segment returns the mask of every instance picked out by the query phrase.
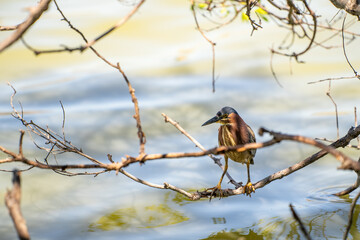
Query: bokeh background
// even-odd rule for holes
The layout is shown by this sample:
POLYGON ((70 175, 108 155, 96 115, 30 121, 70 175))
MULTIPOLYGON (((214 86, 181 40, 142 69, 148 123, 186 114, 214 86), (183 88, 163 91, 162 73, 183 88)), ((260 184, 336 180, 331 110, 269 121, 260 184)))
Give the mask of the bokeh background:
MULTIPOLYGON (((222 107, 227 105, 235 108, 256 133, 261 126, 277 131, 317 138, 336 139, 335 113, 333 104, 327 95, 328 83, 307 84, 321 79, 353 75, 340 48, 326 49, 316 47, 302 58, 306 63, 300 64, 280 56, 273 57, 273 65, 282 87, 277 84, 270 71, 270 48, 278 46, 288 33, 271 22, 263 22, 263 28, 251 34, 251 26, 239 18, 233 23, 206 35, 216 43, 216 92, 212 93, 211 72, 211 48, 196 29, 188 1, 147 1, 129 22, 96 44, 95 48, 109 60, 120 63, 135 89, 139 104, 143 129, 147 137, 146 153, 187 152, 199 150, 172 126, 164 122, 161 112, 177 121, 194 137, 208 149, 217 145, 217 125, 201 127, 202 123, 211 117, 222 107)), ((292 217, 288 205, 292 203, 301 216, 310 233, 315 239, 340 238, 347 224, 347 216, 353 196, 337 197, 330 195, 355 182, 356 174, 348 171, 337 170, 338 162, 330 156, 325 158, 283 179, 273 182, 249 197, 241 196, 192 202, 173 192, 149 188, 114 172, 102 174, 95 178, 91 176, 65 177, 49 171, 35 169, 22 173, 22 208, 32 239, 156 239, 296 239, 302 237, 296 222, 292 217)), ((105 64, 90 51, 35 56, 19 42, 0 55, 0 144, 16 152, 18 146, 19 130, 25 128, 11 116, 10 98, 12 91, 7 82, 16 87, 15 105, 20 111, 20 101, 27 119, 61 132, 62 111, 59 101, 63 103, 66 113, 66 137, 86 153, 106 163, 108 152, 118 162, 124 155, 138 155, 138 139, 133 107, 127 87, 120 73, 105 64)), ((128 172, 142 179, 159 184, 167 182, 190 191, 201 190, 216 185, 222 171, 207 157, 152 161, 140 166, 135 164, 125 168, 128 172)), ((57 1, 65 14, 89 39, 95 38, 132 10, 131 1, 101 1, 57 1)), ((58 48, 61 44, 72 46, 83 44, 80 37, 68 27, 53 4, 43 16, 24 36, 27 43, 38 49, 58 48)), ((288 142, 258 150, 251 172, 253 183, 314 153, 316 149, 300 144, 288 142)), ((331 94, 338 106, 340 137, 354 124, 354 107, 359 107, 359 82, 353 79, 332 82, 331 94)), ((0 25, 14 25, 26 18, 29 1, 0 1, 0 25)), ((0 201, 0 239, 15 239, 16 234, 4 203, 0 201)), ((28 132, 25 136, 24 154, 30 158, 42 161, 47 153, 36 149, 28 132)), ((331 19, 338 12, 329 1, 319 1, 311 4, 320 16, 331 19)), ((230 161, 229 173, 238 181, 246 181, 246 167, 230 161)), ((359 41, 355 41, 346 48, 353 66, 359 66, 360 60, 359 41)), ((11 187, 11 173, 0 172, 0 199, 4 199, 5 190, 11 187)), ((84 162, 80 158, 71 154, 62 154, 51 160, 59 162, 84 162)), ((350 233, 350 239, 360 238, 357 218, 360 209, 356 207, 354 225, 350 233)), ((359 154, 356 150, 344 149, 345 153, 357 160, 359 154)), ((335 46, 342 45, 339 36, 329 42, 335 46)), ((10 33, 1 31, 0 40, 5 39, 10 33)), ((16 165, 2 165, 1 169, 12 169, 16 165)), ((225 179, 222 187, 231 187, 225 179)), ((269 138, 257 136, 259 142, 269 138)), ((293 47, 300 49, 304 43, 293 47)), ((357 23, 351 30, 356 31, 357 23)))

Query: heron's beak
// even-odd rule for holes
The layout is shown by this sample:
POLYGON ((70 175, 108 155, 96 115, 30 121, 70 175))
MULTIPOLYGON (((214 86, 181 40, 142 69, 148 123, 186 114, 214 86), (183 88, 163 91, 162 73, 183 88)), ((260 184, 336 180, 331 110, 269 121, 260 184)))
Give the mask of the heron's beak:
POLYGON ((217 116, 216 116, 212 118, 207 121, 203 124, 201 125, 204 126, 205 126, 219 121, 221 118, 217 116))

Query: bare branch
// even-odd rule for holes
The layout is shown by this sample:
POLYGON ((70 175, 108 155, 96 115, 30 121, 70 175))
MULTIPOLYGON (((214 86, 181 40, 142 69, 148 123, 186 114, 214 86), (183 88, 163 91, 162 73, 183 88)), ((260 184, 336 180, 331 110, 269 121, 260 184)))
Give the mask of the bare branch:
POLYGON ((358 172, 357 174, 357 178, 354 184, 344 190, 334 194, 336 196, 343 196, 349 194, 355 190, 360 186, 360 175, 358 172))
POLYGON ((31 47, 27 44, 26 45, 30 50, 34 52, 36 55, 49 53, 68 52, 78 51, 82 52, 89 48, 94 51, 92 47, 94 44, 115 30, 119 28, 125 24, 138 10, 145 1, 146 0, 141 0, 126 16, 121 19, 110 28, 103 33, 101 34, 97 37, 90 41, 88 41, 82 32, 71 24, 71 23, 65 16, 58 5, 56 1, 54 1, 57 8, 57 9, 68 24, 70 28, 77 32, 77 33, 81 35, 82 39, 87 43, 78 47, 70 47, 64 46, 64 47, 60 49, 44 50, 37 50, 31 47))
MULTIPOLYGON (((315 12, 311 9, 306 0, 302 0, 303 3, 305 7, 310 15, 312 19, 313 23, 312 35, 309 42, 307 46, 303 51, 296 53, 295 52, 290 54, 288 53, 284 53, 277 51, 273 49, 271 51, 274 53, 285 56, 293 58, 298 62, 300 62, 298 58, 300 56, 304 54, 310 50, 315 40, 316 35, 317 31, 317 18, 315 12)), ((304 29, 301 24, 304 22, 300 22, 289 19, 289 21, 292 26, 292 28, 295 26, 293 25, 298 25, 303 29, 305 36, 307 35, 305 29, 304 29)), ((288 12, 291 13, 291 16, 296 17, 292 14, 294 13, 288 12)), ((292 1, 288 1, 288 3, 292 3, 292 1)), ((293 30, 293 33, 295 34, 297 33, 293 30)), ((292 4, 293 8, 296 6, 292 4)), ((295 10, 298 11, 300 10, 295 10)))
POLYGON ((194 0, 191 0, 191 8, 196 26, 197 29, 205 40, 211 45, 212 53, 212 91, 215 92, 215 55, 215 49, 216 43, 215 43, 208 38, 202 30, 197 19, 196 13, 195 10, 195 5, 194 0))
POLYGON ((347 62, 350 67, 354 73, 355 76, 359 79, 360 79, 360 77, 357 72, 352 65, 349 60, 346 53, 345 46, 345 42, 344 38, 345 40, 344 33, 344 27, 346 18, 346 14, 345 14, 342 25, 342 46, 344 55, 347 62))
POLYGON ((330 99, 334 105, 336 117, 336 123, 337 135, 337 139, 339 139, 339 127, 338 112, 337 105, 333 98, 332 97, 330 93, 331 89, 331 81, 329 81, 329 85, 328 90, 326 93, 326 94, 330 99))
POLYGON ((13 186, 12 190, 8 190, 5 195, 5 204, 9 211, 9 213, 12 219, 15 226, 15 228, 19 237, 19 239, 24 240, 30 239, 30 237, 26 224, 26 222, 21 212, 20 201, 21 201, 20 172, 14 169, 13 174, 13 186))
POLYGON ((303 224, 301 219, 295 210, 292 204, 289 204, 290 209, 294 218, 298 223, 300 227, 300 229, 303 234, 307 240, 311 240, 311 238, 309 234, 306 230, 304 224, 303 224))
POLYGON ((277 83, 282 89, 283 87, 278 78, 277 77, 276 73, 273 66, 273 58, 274 52, 275 51, 271 50, 270 65, 270 69, 273 76, 273 77, 277 83))
POLYGON ((321 82, 329 81, 338 80, 349 79, 353 79, 357 77, 351 76, 350 77, 346 77, 332 78, 328 78, 315 81, 309 82, 307 83, 309 84, 313 84, 321 82))
POLYGON ((344 231, 343 239, 346 240, 349 232, 351 228, 353 219, 354 210, 356 206, 356 204, 360 196, 360 191, 355 197, 352 202, 352 204, 351 204, 349 213, 348 218, 348 222, 347 227, 345 233, 344 231))
MULTIPOLYGON (((134 104, 135 113, 134 117, 137 123, 138 135, 140 143, 140 152, 139 150, 140 155, 145 155, 145 148, 146 138, 145 134, 142 129, 141 123, 138 103, 137 99, 135 95, 135 90, 132 86, 125 73, 121 68, 119 63, 115 64, 110 62, 104 57, 96 50, 92 46, 94 42, 90 44, 85 36, 82 32, 72 25, 69 19, 65 15, 60 8, 55 0, 54 1, 57 8, 63 18, 73 30, 80 34, 83 39, 87 44, 87 48, 88 47, 101 59, 106 63, 112 67, 118 69, 122 75, 128 86, 131 97, 134 104)), ((142 0, 123 20, 118 23, 117 27, 119 27, 123 24, 135 13, 145 0, 142 0)), ((64 130, 65 117, 65 113, 63 109, 63 128, 64 130)), ((63 138, 65 142, 65 136, 63 131, 63 138)), ((62 107, 62 103, 60 102, 62 107)))
POLYGON ((138 136, 140 143, 140 150, 139 152, 140 156, 144 155, 145 153, 145 148, 146 138, 145 134, 142 130, 141 122, 140 117, 139 108, 137 99, 135 95, 135 90, 132 86, 126 75, 122 69, 121 68, 119 63, 117 63, 117 68, 120 72, 125 80, 128 86, 130 95, 131 95, 132 101, 134 104, 135 111, 135 115, 133 116, 136 121, 137 125, 136 124, 138 131, 138 136))
POLYGON ((32 25, 34 23, 40 18, 43 13, 47 10, 51 0, 41 0, 36 7, 32 7, 28 9, 30 13, 28 17, 24 22, 17 26, 16 31, 6 39, 4 41, 0 42, 0 53, 10 46, 15 42, 21 38, 25 33, 32 25))
POLYGON ((18 24, 17 26, 0 26, 0 31, 12 31, 17 29, 18 28, 18 24))
MULTIPOLYGON (((302 168, 329 153, 331 154, 342 163, 340 167, 342 169, 351 169, 356 171, 360 171, 360 164, 354 161, 339 151, 335 150, 335 147, 346 146, 349 142, 360 134, 360 125, 359 127, 350 129, 347 135, 328 146, 309 138, 301 136, 282 134, 264 129, 260 129, 260 134, 267 133, 272 135, 274 139, 261 143, 254 143, 230 147, 219 147, 200 152, 180 153, 152 154, 141 156, 136 158, 128 156, 120 162, 112 162, 109 164, 102 163, 96 160, 98 164, 54 165, 44 164, 37 161, 32 161, 1 146, 0 147, 0 151, 12 157, 13 162, 20 162, 32 166, 45 169, 57 169, 62 171, 58 173, 63 173, 67 175, 89 175, 88 172, 76 174, 66 172, 65 169, 89 169, 93 168, 103 169, 103 170, 94 174, 95 176, 102 172, 111 171, 120 172, 132 178, 121 169, 135 162, 143 162, 149 160, 154 160, 168 158, 195 157, 204 156, 211 154, 222 154, 228 151, 236 151, 241 152, 250 149, 261 148, 275 144, 285 140, 296 141, 315 146, 323 150, 319 152, 301 162, 281 171, 267 177, 254 184, 255 189, 263 187, 273 181, 284 177, 302 168)), ((202 192, 188 193, 184 193, 187 191, 172 187, 168 184, 165 184, 163 189, 167 188, 182 193, 186 196, 191 195, 191 200, 197 200, 214 194, 206 190, 202 192)), ((222 189, 222 197, 243 194, 243 186, 236 189, 222 189)), ((150 186, 160 188, 160 185, 156 185, 149 183, 145 183, 150 186)), ((144 181, 136 180, 145 185, 144 181)), ((4 162, 9 162, 7 158, 4 162)), ((77 154, 81 153, 75 152, 77 154)))

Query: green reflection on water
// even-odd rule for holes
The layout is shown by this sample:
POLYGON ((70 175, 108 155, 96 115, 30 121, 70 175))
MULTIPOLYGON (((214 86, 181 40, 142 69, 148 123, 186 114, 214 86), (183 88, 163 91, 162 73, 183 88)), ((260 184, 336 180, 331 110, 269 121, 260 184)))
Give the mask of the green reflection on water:
POLYGON ((260 240, 264 239, 263 236, 259 235, 256 233, 251 229, 250 228, 247 234, 246 231, 238 231, 234 230, 226 231, 225 230, 212 234, 208 237, 203 239, 204 240, 228 239, 230 240, 234 239, 239 240, 239 239, 244 240, 248 239, 255 240, 260 240))
MULTIPOLYGON (((203 239, 209 240, 212 239, 258 239, 304 239, 304 236, 300 230, 299 225, 290 215, 288 218, 275 217, 268 219, 264 219, 260 220, 255 224, 246 228, 240 229, 232 229, 228 230, 224 229, 218 232, 211 233, 208 237, 203 239)), ((337 209, 331 211, 323 210, 317 211, 314 213, 301 217, 303 223, 310 236, 314 239, 341 239, 348 223, 349 206, 344 204, 345 208, 337 209)), ((355 208, 354 212, 352 225, 349 234, 349 239, 360 239, 360 232, 358 223, 360 211, 360 207, 358 204, 355 208)))
MULTIPOLYGON (((101 217, 96 222, 89 224, 89 231, 96 231, 125 230, 136 228, 154 228, 172 225, 180 223, 190 219, 181 212, 176 210, 169 204, 169 199, 170 193, 165 194, 164 203, 149 205, 137 205, 133 207, 121 208, 116 210, 101 217)), ((170 201, 173 202, 178 202, 179 200, 177 194, 170 201)))

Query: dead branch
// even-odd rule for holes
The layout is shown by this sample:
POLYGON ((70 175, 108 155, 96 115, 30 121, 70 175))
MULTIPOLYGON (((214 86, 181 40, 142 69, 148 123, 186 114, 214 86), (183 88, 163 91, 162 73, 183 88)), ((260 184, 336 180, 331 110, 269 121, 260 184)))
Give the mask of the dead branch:
POLYGON ((125 24, 138 10, 145 1, 146 0, 141 0, 126 16, 121 19, 111 27, 107 30, 92 40, 90 41, 87 40, 82 32, 73 26, 67 18, 66 18, 61 10, 58 5, 56 1, 54 1, 55 5, 56 5, 57 9, 62 16, 64 20, 68 23, 69 27, 81 35, 86 44, 78 46, 79 47, 73 47, 63 46, 63 48, 59 49, 41 50, 37 50, 31 47, 28 44, 24 45, 36 55, 49 53, 70 52, 77 51, 82 52, 89 48, 93 50, 94 51, 92 47, 94 44, 125 24))
POLYGON ((14 169, 13 174, 13 187, 11 190, 7 190, 6 194, 5 195, 5 204, 9 211, 9 213, 12 219, 19 238, 19 239, 23 240, 27 240, 31 238, 30 237, 26 224, 26 222, 21 212, 20 202, 21 200, 21 195, 20 172, 14 169))
POLYGON ((360 191, 355 197, 352 202, 351 207, 350 205, 350 209, 348 217, 348 222, 347 227, 344 233, 343 238, 345 240, 346 240, 349 232, 351 228, 353 219, 354 210, 356 206, 356 204, 360 196, 360 191))
MULTIPOLYGON (((298 57, 308 52, 311 48, 315 41, 315 39, 317 31, 317 17, 314 12, 310 7, 306 0, 302 0, 304 6, 308 12, 312 19, 312 23, 313 27, 312 31, 312 35, 308 44, 306 48, 303 50, 297 53, 293 52, 294 53, 285 53, 278 51, 274 49, 271 49, 271 52, 280 55, 292 58, 296 58, 294 59, 298 62, 301 62, 298 57)), ((298 26, 303 30, 304 36, 307 36, 307 33, 302 24, 304 24, 308 25, 308 23, 304 20, 298 20, 296 14, 300 13, 301 11, 296 8, 296 7, 291 0, 287 1, 289 5, 289 9, 288 13, 289 13, 288 19, 290 26, 291 24, 292 33, 298 36, 299 36, 297 32, 294 29, 295 26, 298 26)), ((303 17, 305 16, 305 13, 302 13, 303 17)))
MULTIPOLYGON (((350 129, 347 135, 328 146, 321 143, 313 139, 307 138, 302 136, 282 134, 277 132, 270 131, 263 128, 260 129, 260 134, 268 133, 274 137, 270 140, 262 143, 254 143, 230 147, 222 147, 214 148, 204 151, 199 152, 181 153, 149 154, 141 156, 135 157, 128 156, 120 162, 111 161, 109 165, 96 160, 95 164, 59 165, 54 165, 44 164, 37 161, 30 160, 20 154, 21 150, 19 148, 19 154, 17 154, 1 146, 0 145, 0 150, 11 157, 14 162, 22 162, 25 164, 36 167, 46 169, 57 169, 63 171, 67 169, 95 169, 93 168, 103 169, 103 171, 113 171, 120 172, 133 179, 129 174, 124 173, 122 168, 137 162, 143 162, 151 160, 174 158, 195 157, 205 156, 211 154, 219 155, 224 153, 227 151, 237 151, 241 152, 250 149, 267 147, 280 142, 284 140, 295 141, 315 146, 323 150, 306 159, 290 167, 267 177, 254 184, 255 189, 263 187, 273 181, 284 177, 312 163, 318 159, 329 153, 341 162, 340 169, 349 169, 359 171, 360 169, 360 164, 354 161, 342 153, 336 150, 335 148, 348 145, 351 140, 357 137, 360 133, 360 126, 350 129)), ((201 198, 210 196, 211 192, 207 191, 192 193, 186 193, 185 196, 189 197, 189 194, 191 194, 191 200, 197 200, 201 198)), ((242 187, 235 189, 226 189, 222 190, 223 197, 242 194, 242 187)), ((185 190, 181 190, 175 187, 170 187, 170 183, 163 186, 157 185, 151 186, 166 189, 165 188, 185 193, 185 190)), ((136 180, 144 185, 146 181, 136 180)), ((8 162, 8 157, 3 163, 8 162)), ((20 141, 19 147, 21 145, 22 139, 20 141)), ((146 184, 150 186, 152 184, 146 184)))
MULTIPOLYGON (((291 166, 266 177, 259 181, 254 184, 255 189, 261 188, 265 186, 275 180, 278 180, 293 173, 294 172, 299 170, 314 162, 328 154, 327 150, 331 149, 336 151, 335 148, 344 147, 348 145, 350 141, 354 139, 360 135, 360 126, 354 128, 350 128, 347 134, 343 137, 339 139, 335 142, 327 146, 322 144, 322 146, 324 149, 301 161, 291 166)), ((279 133, 270 132, 266 130, 268 132, 272 135, 273 133, 274 139, 280 141, 280 138, 284 140, 288 140, 297 141, 305 143, 312 145, 314 140, 299 136, 288 135, 284 135, 279 133)), ((223 197, 235 195, 242 194, 243 190, 243 186, 235 190, 231 189, 222 189, 222 195, 223 197)), ((198 198, 210 196, 212 192, 206 191, 199 192, 193 197, 196 199, 198 198)), ((338 168, 345 169, 346 165, 338 168)), ((355 161, 351 160, 350 166, 355 161)))
POLYGON ((194 0, 191 0, 191 9, 196 26, 197 29, 205 40, 211 45, 212 53, 212 91, 215 92, 215 49, 216 43, 210 40, 205 34, 200 26, 196 16, 195 5, 194 0))
POLYGON ((357 77, 351 76, 350 77, 346 77, 332 78, 328 78, 315 81, 308 82, 308 84, 313 84, 327 81, 340 80, 349 79, 353 79, 357 77))
POLYGON ((14 26, 0 26, 0 31, 12 31, 17 29, 18 27, 18 25, 14 26))
MULTIPOLYGON (((223 154, 227 151, 236 151, 240 152, 252 149, 267 147, 285 140, 296 141, 311 145, 323 150, 295 165, 269 176, 254 184, 254 188, 261 188, 273 181, 288 175, 310 164, 328 153, 336 157, 341 163, 340 169, 347 169, 356 171, 360 171, 360 163, 354 161, 342 153, 334 149, 341 146, 344 147, 348 145, 351 140, 358 137, 360 133, 360 126, 350 129, 347 135, 328 146, 321 143, 315 140, 301 136, 283 134, 267 130, 263 128, 259 129, 259 134, 268 133, 274 137, 272 139, 261 143, 253 143, 231 147, 219 147, 200 152, 152 154, 139 154, 137 157, 129 156, 122 158, 121 162, 114 162, 109 154, 107 159, 111 159, 110 164, 106 164, 85 154, 69 141, 64 139, 64 134, 60 135, 47 128, 47 129, 42 128, 32 121, 28 122, 24 119, 22 114, 18 113, 13 104, 13 99, 16 92, 14 88, 14 92, 11 97, 10 102, 14 112, 13 115, 24 124, 30 132, 34 133, 43 138, 52 145, 51 150, 48 150, 48 155, 53 152, 53 148, 56 147, 63 152, 71 152, 84 157, 93 162, 95 164, 78 164, 56 165, 51 165, 45 160, 46 164, 30 160, 23 156, 22 151, 22 145, 23 131, 21 134, 18 154, 0 146, 0 150, 9 156, 13 162, 20 162, 34 167, 54 170, 58 173, 70 176, 79 175, 90 175, 86 172, 76 173, 68 172, 67 169, 102 169, 94 174, 96 176, 104 172, 113 171, 119 172, 135 180, 131 176, 121 171, 125 167, 134 163, 142 163, 146 161, 153 160, 174 158, 195 157, 205 156, 211 154, 217 155, 223 154)), ((235 186, 239 187, 234 190, 230 189, 222 190, 223 196, 228 196, 242 194, 242 187, 235 186)), ((210 196, 211 192, 205 191, 191 194, 191 199, 196 200, 202 197, 210 196)), ((165 119, 172 122, 181 132, 185 133, 185 131, 171 119, 164 115, 165 119)), ((0 163, 9 163, 9 158, 0 161, 0 163)), ((157 184, 157 188, 165 188, 165 185, 160 187, 157 184)), ((175 191, 175 187, 167 187, 175 191)), ((64 119, 62 130, 64 131, 64 119)), ((145 184, 143 180, 138 182, 145 184)), ((131 84, 129 90, 131 92, 131 84)), ((191 140, 196 143, 197 141, 191 140)))
POLYGON ((50 4, 51 0, 41 0, 36 7, 33 7, 29 8, 29 15, 27 19, 16 27, 16 31, 11 35, 0 43, 0 53, 4 50, 9 47, 15 42, 21 38, 25 33, 41 16, 48 8, 49 4, 50 4))
POLYGON ((130 95, 131 95, 132 101, 134 103, 135 115, 133 116, 136 121, 137 124, 136 124, 138 131, 138 136, 140 143, 140 149, 139 153, 140 155, 144 155, 145 153, 145 148, 146 138, 145 134, 142 129, 141 123, 139 110, 138 101, 135 95, 135 90, 132 86, 126 75, 122 69, 121 68, 119 63, 117 63, 117 68, 122 75, 128 86, 130 95))
POLYGON ((300 227, 300 229, 303 234, 307 240, 311 240, 312 239, 309 234, 306 230, 306 229, 301 219, 295 210, 292 204, 289 204, 290 209, 294 218, 298 223, 300 227))
MULTIPOLYGON (((138 101, 135 95, 135 90, 132 86, 124 71, 121 68, 119 63, 115 64, 109 61, 104 57, 90 44, 89 47, 97 56, 110 66, 118 70, 122 75, 128 87, 131 97, 132 101, 134 104, 135 115, 133 116, 136 121, 136 125, 138 130, 138 136, 140 143, 140 147, 139 154, 144 156, 145 152, 145 148, 146 138, 145 134, 142 129, 139 110, 138 101)), ((67 22, 70 28, 72 29, 79 34, 86 43, 88 43, 88 41, 84 34, 81 31, 71 24, 70 20, 68 19, 60 8, 56 1, 54 0, 55 3, 57 8, 63 18, 63 20, 67 22)), ((123 24, 135 13, 145 0, 143 0, 125 17, 127 20, 121 23, 123 24)), ((63 110, 64 120, 62 121, 65 121, 65 114, 63 110)), ((63 132, 64 141, 65 140, 65 136, 63 132)))
MULTIPOLYGON (((345 42, 344 31, 346 18, 346 14, 345 14, 342 25, 342 45, 343 53, 348 64, 354 73, 355 77, 358 77, 356 78, 360 79, 360 76, 352 65, 348 58, 345 47, 345 42)), ((359 8, 360 10, 360 7, 359 8)))
POLYGON ((336 196, 343 196, 349 194, 355 190, 360 186, 360 175, 357 171, 357 178, 354 184, 344 190, 334 194, 336 196))
POLYGON ((327 91, 326 94, 330 99, 332 102, 334 106, 335 110, 336 123, 337 135, 337 139, 339 139, 339 127, 338 112, 337 104, 336 103, 331 95, 331 81, 329 81, 329 86, 327 91))

